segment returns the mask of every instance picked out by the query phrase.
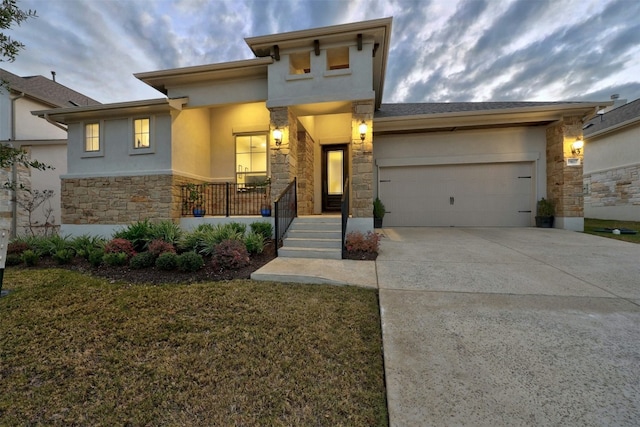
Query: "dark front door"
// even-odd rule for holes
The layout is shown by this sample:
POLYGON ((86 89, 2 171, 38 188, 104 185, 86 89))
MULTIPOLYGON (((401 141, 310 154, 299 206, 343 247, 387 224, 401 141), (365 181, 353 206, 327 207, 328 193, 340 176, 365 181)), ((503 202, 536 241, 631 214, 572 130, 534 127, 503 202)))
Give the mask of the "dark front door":
POLYGON ((331 212, 334 211, 340 211, 344 182, 347 176, 348 145, 330 145, 328 146, 323 146, 322 165, 322 170, 323 174, 322 181, 322 203, 323 211, 331 212))

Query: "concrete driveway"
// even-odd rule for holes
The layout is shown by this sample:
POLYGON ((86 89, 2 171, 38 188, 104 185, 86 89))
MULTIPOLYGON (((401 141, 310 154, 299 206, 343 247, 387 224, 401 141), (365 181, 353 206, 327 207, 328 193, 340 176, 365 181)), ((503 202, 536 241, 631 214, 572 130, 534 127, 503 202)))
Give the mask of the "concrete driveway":
POLYGON ((419 426, 574 425, 578 426, 635 425, 640 424, 640 246, 599 237, 555 229, 439 228, 388 228, 376 263, 383 325, 384 355, 391 426, 419 426))

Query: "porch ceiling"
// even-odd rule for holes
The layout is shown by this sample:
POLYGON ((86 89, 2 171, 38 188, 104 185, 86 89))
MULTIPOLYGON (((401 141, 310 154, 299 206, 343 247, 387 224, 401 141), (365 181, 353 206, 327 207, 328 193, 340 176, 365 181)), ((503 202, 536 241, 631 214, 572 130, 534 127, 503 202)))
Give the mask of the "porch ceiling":
POLYGON ((338 101, 334 102, 317 103, 297 105, 290 107, 298 117, 320 115, 346 113, 350 113, 352 108, 352 103, 349 101, 338 101))

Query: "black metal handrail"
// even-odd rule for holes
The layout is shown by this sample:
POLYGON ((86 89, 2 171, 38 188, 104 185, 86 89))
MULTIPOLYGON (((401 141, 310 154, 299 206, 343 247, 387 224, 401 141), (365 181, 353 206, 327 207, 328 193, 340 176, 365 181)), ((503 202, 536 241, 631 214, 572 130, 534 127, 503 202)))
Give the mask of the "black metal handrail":
POLYGON ((275 255, 278 256, 278 249, 283 238, 286 232, 295 218, 297 217, 297 192, 296 177, 293 180, 277 198, 274 203, 275 219, 275 255))
POLYGON ((239 216, 260 215, 263 205, 269 205, 270 184, 266 184, 250 186, 243 184, 226 182, 222 183, 189 184, 180 186, 181 196, 181 216, 191 216, 194 207, 199 206, 204 208, 206 216, 239 216))
POLYGON ((342 259, 346 259, 346 236, 347 224, 349 215, 350 207, 350 184, 349 177, 347 177, 344 184, 343 190, 343 194, 341 200, 341 206, 342 228, 342 259))

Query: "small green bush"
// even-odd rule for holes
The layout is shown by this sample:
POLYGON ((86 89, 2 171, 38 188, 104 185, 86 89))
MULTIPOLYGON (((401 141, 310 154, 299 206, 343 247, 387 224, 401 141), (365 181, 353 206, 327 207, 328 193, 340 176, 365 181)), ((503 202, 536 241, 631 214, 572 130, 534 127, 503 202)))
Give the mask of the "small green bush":
POLYGON ((202 256, 192 251, 182 253, 182 254, 178 256, 177 261, 177 267, 179 271, 186 272, 195 272, 203 267, 204 263, 202 256))
POLYGON ((139 252, 143 251, 150 240, 152 240, 152 225, 147 218, 144 220, 135 222, 113 234, 113 239, 126 239, 132 243, 135 251, 139 252))
POLYGON ((183 234, 178 244, 178 249, 182 252, 192 251, 199 252, 203 249, 204 245, 203 243, 205 234, 205 231, 196 229, 196 230, 183 234))
POLYGON ((250 228, 252 232, 261 234, 264 239, 271 239, 273 236, 273 225, 269 222, 259 221, 261 222, 255 222, 250 224, 250 228))
POLYGON ((110 252, 103 255, 102 259, 104 263, 110 266, 122 266, 127 265, 129 257, 128 257, 127 253, 121 252, 116 253, 110 252))
POLYGON ((155 262, 155 266, 161 270, 170 271, 176 269, 177 265, 177 261, 178 255, 174 253, 169 252, 165 252, 158 257, 155 262))
POLYGON ((14 266, 19 265, 22 263, 22 259, 21 254, 15 253, 8 253, 6 257, 5 264, 7 266, 14 266))
POLYGON ((167 242, 159 239, 149 242, 148 248, 148 252, 149 252, 156 257, 162 254, 162 253, 171 252, 175 253, 176 252, 173 244, 167 242))
POLYGON ((133 244, 129 240, 122 238, 114 238, 106 244, 104 249, 105 255, 111 253, 122 253, 126 254, 127 258, 126 263, 132 257, 136 254, 133 244))
POLYGON ((254 254, 261 253, 264 249, 264 238, 262 234, 251 231, 245 235, 243 241, 245 245, 247 250, 250 254, 254 254))
POLYGON ((216 247, 212 257, 212 264, 215 269, 220 270, 226 269, 235 270, 242 268, 250 264, 249 254, 243 242, 235 239, 231 239, 229 240, 224 240, 216 247))
POLYGON ((103 261, 104 253, 105 252, 101 249, 96 248, 89 251, 87 258, 89 262, 93 267, 97 267, 101 265, 103 261))
POLYGON ((141 252, 132 257, 129 262, 130 267, 134 269, 141 269, 151 267, 154 265, 156 259, 155 255, 149 252, 141 252))
POLYGON ((164 220, 154 224, 151 224, 150 231, 150 236, 151 240, 162 240, 171 244, 176 245, 179 241, 182 234, 182 230, 180 229, 179 225, 170 220, 164 220))
POLYGON ((237 233, 244 235, 247 227, 245 223, 231 222, 225 225, 237 233))
POLYGON ((75 256, 75 252, 71 249, 58 249, 52 256, 55 261, 60 265, 69 264, 75 256))
POLYGON ((102 237, 96 236, 83 235, 75 238, 71 240, 71 245, 75 251, 77 256, 87 259, 92 251, 95 249, 103 249, 105 245, 106 241, 102 237))
POLYGON ((205 256, 213 255, 217 246, 222 242, 226 240, 236 240, 241 241, 243 238, 243 233, 240 233, 232 224, 217 225, 210 231, 205 232, 202 239, 202 247, 199 251, 199 253, 205 256))
POLYGON ((33 266, 37 265, 38 261, 39 261, 40 257, 37 252, 34 251, 30 249, 24 251, 21 256, 22 261, 28 266, 33 266))

